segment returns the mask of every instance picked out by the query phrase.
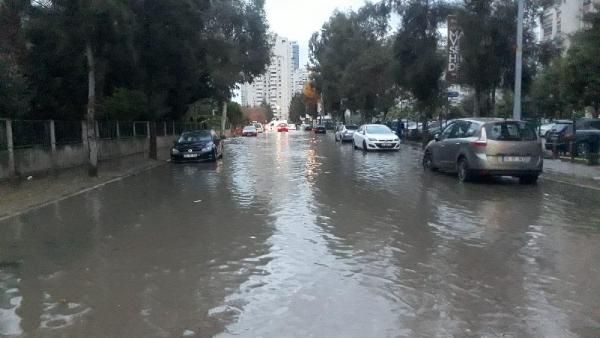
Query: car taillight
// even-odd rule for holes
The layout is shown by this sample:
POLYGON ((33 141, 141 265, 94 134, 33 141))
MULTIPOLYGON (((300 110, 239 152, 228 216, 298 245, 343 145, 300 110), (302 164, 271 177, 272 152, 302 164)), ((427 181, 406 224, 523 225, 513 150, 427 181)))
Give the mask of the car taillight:
POLYGON ((472 141, 470 144, 476 147, 486 147, 487 145, 487 133, 485 127, 482 127, 481 130, 481 134, 478 140, 472 141))

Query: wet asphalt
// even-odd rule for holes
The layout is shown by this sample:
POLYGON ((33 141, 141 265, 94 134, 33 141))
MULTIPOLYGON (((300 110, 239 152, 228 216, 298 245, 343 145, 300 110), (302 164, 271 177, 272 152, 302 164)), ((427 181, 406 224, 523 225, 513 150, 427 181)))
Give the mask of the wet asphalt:
POLYGON ((462 185, 453 175, 424 172, 420 167, 420 150, 405 144, 399 153, 364 153, 334 142, 333 136, 294 132, 287 134, 270 133, 254 138, 228 140, 224 161, 217 163, 166 165, 0 223, 0 336, 55 337, 337 337, 524 336, 543 337, 600 336, 600 196, 599 192, 541 180, 537 186, 522 186, 510 178, 462 185))

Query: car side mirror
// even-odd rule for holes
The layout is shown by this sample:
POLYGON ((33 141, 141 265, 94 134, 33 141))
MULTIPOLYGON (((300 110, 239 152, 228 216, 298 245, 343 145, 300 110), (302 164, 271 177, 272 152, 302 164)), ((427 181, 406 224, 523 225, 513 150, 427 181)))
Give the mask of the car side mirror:
POLYGON ((440 135, 441 134, 438 133, 434 134, 434 140, 437 142, 441 141, 440 140, 440 135))

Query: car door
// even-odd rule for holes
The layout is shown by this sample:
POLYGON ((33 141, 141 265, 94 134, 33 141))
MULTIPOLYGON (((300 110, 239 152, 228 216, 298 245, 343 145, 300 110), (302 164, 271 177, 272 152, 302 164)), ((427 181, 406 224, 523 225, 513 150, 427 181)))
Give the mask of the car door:
POLYGON ((364 138, 364 132, 365 128, 366 127, 362 126, 354 133, 354 144, 357 146, 362 147, 364 138))
POLYGON ((211 134, 214 145, 215 144, 217 155, 220 156, 223 152, 222 143, 220 137, 213 131, 211 131, 211 134))
POLYGON ((448 125, 439 136, 437 142, 435 142, 432 153, 434 162, 435 165, 441 168, 445 168, 448 166, 449 156, 446 148, 448 144, 449 138, 453 132, 456 126, 456 121, 448 125))
POLYGON ((468 138, 474 135, 474 131, 471 129, 472 123, 468 121, 457 121, 454 128, 448 137, 445 143, 445 154, 447 157, 445 160, 447 161, 446 165, 450 168, 454 168, 457 157, 463 146, 468 145, 468 138))

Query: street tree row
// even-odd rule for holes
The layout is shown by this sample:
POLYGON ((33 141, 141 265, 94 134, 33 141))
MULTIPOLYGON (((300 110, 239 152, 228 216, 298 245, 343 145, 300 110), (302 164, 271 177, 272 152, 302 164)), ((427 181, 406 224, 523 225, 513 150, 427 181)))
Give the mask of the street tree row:
MULTIPOLYGON (((457 114, 477 116, 510 116, 514 83, 517 5, 513 0, 463 0, 459 2, 434 0, 388 0, 368 4, 356 11, 335 12, 310 41, 310 60, 313 66, 312 80, 322 98, 325 111, 337 113, 340 119, 344 110, 360 111, 365 119, 380 113, 387 114, 397 109, 399 98, 408 101, 424 120, 446 112, 448 84, 444 77, 447 63, 447 51, 443 44, 448 16, 453 15, 463 34, 460 44, 461 59, 456 83, 471 89, 472 94, 457 114), (499 101, 496 93, 504 93, 499 101)), ((543 107, 544 100, 539 100, 540 90, 539 79, 552 76, 553 65, 561 60, 554 60, 561 55, 560 42, 538 42, 536 38, 536 21, 553 1, 541 0, 526 1, 524 29, 523 85, 525 97, 526 117, 554 115, 543 107)), ((599 25, 592 24, 575 38, 566 58, 573 61, 576 55, 581 61, 576 64, 570 63, 571 69, 562 73, 576 78, 571 80, 569 87, 580 92, 585 91, 587 99, 580 99, 578 107, 597 104, 598 92, 591 80, 599 77, 597 53, 599 25)))
POLYGON ((236 84, 249 81, 264 71, 270 59, 270 44, 263 0, 2 0, 0 6, 0 116, 36 119, 82 119, 87 110, 90 118, 131 120, 136 119, 178 119, 186 113, 190 104, 206 98, 223 103, 229 99, 236 84))

